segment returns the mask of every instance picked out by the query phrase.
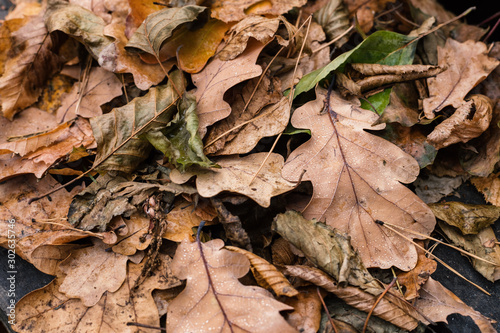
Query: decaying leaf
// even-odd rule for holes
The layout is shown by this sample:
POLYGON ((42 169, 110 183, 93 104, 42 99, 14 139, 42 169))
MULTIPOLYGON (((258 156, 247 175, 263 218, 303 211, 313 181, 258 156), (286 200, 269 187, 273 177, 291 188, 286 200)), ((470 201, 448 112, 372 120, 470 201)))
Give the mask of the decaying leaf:
POLYGON ((268 289, 272 288, 273 291, 279 296, 284 296, 293 297, 298 295, 299 293, 290 283, 280 271, 274 266, 264 259, 251 252, 232 246, 226 246, 225 249, 245 255, 249 261, 251 270, 258 284, 262 287, 268 289))
POLYGON ((269 208, 271 197, 287 192, 294 188, 295 184, 287 181, 281 177, 281 171, 283 164, 283 157, 277 154, 271 154, 261 171, 252 183, 250 183, 254 175, 260 167, 267 153, 256 153, 241 158, 237 156, 214 158, 214 160, 220 167, 220 169, 203 169, 185 172, 181 174, 178 170, 172 170, 170 176, 173 182, 180 184, 184 183, 194 176, 197 176, 196 183, 197 189, 200 195, 204 197, 211 197, 223 191, 227 191, 234 192, 245 195, 251 198, 260 205, 269 208))
POLYGON ((218 58, 223 61, 231 60, 235 58, 239 55, 246 49, 249 38, 251 37, 259 41, 264 44, 267 44, 274 36, 278 28, 280 20, 279 18, 268 18, 255 15, 257 16, 248 16, 232 27, 228 32, 229 37, 226 39, 224 47, 218 54, 218 58))
POLYGON ((4 66, 5 68, 4 73, 0 79, 0 92, 3 116, 11 120, 16 113, 36 102, 47 80, 58 71, 62 66, 63 58, 55 52, 61 43, 54 37, 49 34, 45 26, 42 16, 35 16, 29 20, 29 22, 18 30, 12 33, 14 40, 12 47, 12 55, 7 61, 4 66))
POLYGON ((199 132, 202 138, 206 133, 206 127, 218 121, 227 117, 231 112, 231 107, 223 98, 227 89, 239 83, 257 76, 262 73, 262 68, 254 63, 265 45, 256 41, 250 41, 245 51, 240 56, 233 60, 225 61, 215 58, 199 73, 192 75, 192 79, 197 88, 196 93, 197 110, 199 121, 199 132))
POLYGON ((476 234, 485 228, 493 224, 500 216, 500 207, 489 205, 475 205, 458 202, 448 202, 444 203, 438 203, 430 204, 429 206, 437 218, 441 219, 450 225, 459 228, 464 235, 472 234, 476 234))
POLYGON ((243 255, 222 249, 224 245, 222 240, 216 239, 203 244, 199 241, 192 243, 182 242, 178 247, 171 266, 175 276, 182 280, 187 280, 186 288, 169 304, 167 318, 167 328, 169 332, 205 331, 216 330, 222 332, 240 331, 255 332, 297 332, 280 316, 279 311, 292 309, 290 307, 273 299, 270 293, 259 287, 243 285, 237 280, 248 272, 250 265, 247 258, 243 255), (251 308, 252 312, 247 311, 251 308))
POLYGON ((373 27, 375 14, 383 10, 387 4, 395 1, 391 0, 372 0, 368 1, 364 0, 346 0, 345 4, 351 16, 355 14, 359 25, 362 30, 366 33, 373 27))
POLYGON ((424 99, 423 104, 425 115, 429 120, 435 117, 434 113, 439 111, 446 106, 451 105, 455 108, 459 108, 463 103, 464 98, 469 92, 473 88, 488 76, 497 66, 500 62, 493 58, 487 56, 487 48, 485 44, 481 42, 475 42, 470 40, 464 43, 460 43, 448 37, 446 44, 443 48, 438 46, 439 66, 448 68, 445 71, 439 74, 434 78, 428 78, 429 98, 424 99))
POLYGON ((287 316, 287 321, 300 332, 305 333, 314 333, 318 332, 320 326, 322 307, 321 301, 317 292, 317 288, 313 286, 299 288, 297 297, 282 300, 287 304, 293 307, 294 311, 287 316))
MULTIPOLYGON (((347 30, 350 24, 348 15, 349 14, 345 6, 343 1, 337 0, 329 0, 327 4, 314 13, 314 17, 317 21, 323 28, 328 37, 329 40, 333 40, 339 36, 347 30)), ((337 47, 341 47, 348 39, 347 35, 338 40, 335 44, 337 47)))
MULTIPOLYGON (((97 145, 97 155, 93 166, 103 170, 115 170, 129 172, 135 169, 140 162, 147 158, 149 152, 152 147, 150 143, 145 140, 139 139, 140 135, 155 129, 164 128, 173 118, 176 107, 178 96, 173 87, 171 80, 165 85, 153 87, 145 96, 136 98, 123 107, 113 109, 110 113, 90 119, 97 145)), ((173 72, 171 77, 178 89, 185 86, 183 75, 179 72, 173 72)))
POLYGON ((415 307, 421 311, 425 316, 436 322, 447 322, 447 316, 453 313, 458 313, 465 316, 470 316, 474 321, 481 331, 483 333, 495 333, 496 331, 492 325, 492 320, 484 316, 464 303, 455 295, 450 291, 444 287, 437 281, 431 278, 429 278, 427 282, 422 286, 420 297, 415 303, 415 307))
POLYGON ((475 177, 471 178, 471 182, 478 190, 478 191, 482 193, 486 201, 496 206, 500 207, 500 173, 493 173, 487 177, 475 177))
POLYGON ((212 10, 212 16, 222 21, 226 22, 241 21, 248 15, 252 14, 257 15, 273 15, 275 16, 286 13, 294 7, 302 7, 306 2, 306 0, 273 0, 269 1, 249 0, 218 0, 213 2, 211 6, 212 10))
MULTIPOLYGON (((334 279, 322 271, 316 268, 307 266, 296 265, 294 266, 286 266, 285 274, 295 276, 312 283, 332 293, 339 298, 343 300, 352 307, 365 312, 369 312, 378 297, 360 288, 348 285, 343 287, 334 279)), ((373 314, 397 326, 407 330, 411 330, 417 327, 418 321, 429 322, 425 318, 416 311, 409 303, 397 296, 389 292, 374 309, 373 314)))
POLYGON ((81 82, 75 84, 70 92, 63 97, 62 105, 57 111, 57 118, 59 122, 69 121, 78 115, 85 118, 89 118, 102 115, 101 105, 106 103, 118 96, 122 95, 122 84, 119 79, 115 75, 100 67, 96 67, 91 70, 88 77, 88 81, 84 86, 86 91, 81 91, 83 87, 81 82))
POLYGON ((463 234, 457 229, 452 227, 447 224, 439 222, 440 227, 452 243, 462 248, 467 251, 496 264, 496 266, 475 258, 471 258, 472 264, 475 269, 489 281, 494 282, 500 279, 500 247, 494 231, 491 227, 484 228, 476 234, 463 234), (492 246, 489 244, 491 243, 495 244, 492 246))
POLYGON ((465 102, 457 109, 453 115, 438 125, 427 137, 428 141, 438 149, 440 149, 458 142, 466 142, 480 135, 489 127, 492 116, 493 103, 489 98, 483 95, 472 95, 469 101, 465 102))
POLYGON ((241 247, 251 252, 253 251, 250 238, 244 228, 241 220, 238 215, 233 214, 228 210, 224 204, 221 199, 215 198, 211 198, 210 201, 213 206, 217 212, 218 219, 223 226, 226 236, 232 243, 241 247))
MULTIPOLYGON (((417 254, 414 246, 406 240, 382 228, 375 221, 387 221, 424 234, 429 234, 433 229, 435 222, 434 216, 427 206, 413 193, 401 184, 414 181, 419 172, 419 166, 413 158, 391 143, 364 131, 364 129, 377 130, 385 126, 371 126, 378 117, 375 113, 362 109, 354 103, 343 100, 335 91, 328 95, 325 90, 318 88, 316 99, 295 110, 291 122, 294 127, 311 129, 312 138, 290 154, 283 168, 282 176, 290 181, 311 180, 314 188, 313 197, 303 213, 306 218, 315 218, 341 231, 349 234, 366 267, 377 267, 386 268, 394 266, 406 271, 414 267, 417 261, 417 254)), ((409 234, 412 239, 416 236, 409 234)))
POLYGON ((414 182, 416 195, 417 194, 426 204, 438 202, 440 199, 449 195, 463 183, 469 177, 460 175, 453 177, 447 176, 439 177, 433 174, 429 174, 424 177, 420 177, 414 182))
POLYGON ((418 260, 417 264, 414 269, 407 272, 403 272, 397 275, 397 279, 398 285, 405 287, 404 296, 406 300, 412 300, 418 297, 421 286, 423 284, 427 281, 431 274, 434 273, 437 267, 437 262, 434 260, 427 257, 423 250, 418 249, 418 260))

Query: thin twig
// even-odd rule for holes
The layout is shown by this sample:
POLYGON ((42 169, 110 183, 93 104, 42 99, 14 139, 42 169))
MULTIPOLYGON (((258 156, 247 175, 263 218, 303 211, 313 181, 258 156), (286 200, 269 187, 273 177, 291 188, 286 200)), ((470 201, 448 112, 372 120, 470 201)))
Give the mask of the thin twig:
POLYGON ((97 238, 101 239, 105 238, 102 235, 88 231, 82 230, 75 228, 59 223, 46 221, 42 221, 34 219, 32 219, 32 222, 37 223, 45 224, 49 224, 63 227, 70 230, 84 233, 97 238))
POLYGON ((355 25, 351 25, 349 28, 340 35, 334 39, 327 43, 322 45, 317 49, 313 50, 312 53, 313 54, 327 47, 336 42, 342 38, 355 28, 355 25))
POLYGON ((394 277, 390 284, 389 284, 377 299, 370 310, 365 321, 363 328, 362 333, 365 333, 368 325, 369 320, 374 310, 379 303, 382 299, 386 293, 387 293, 397 280, 397 277, 394 277))
POLYGON ((323 298, 320 292, 320 288, 318 286, 317 288, 317 293, 322 304, 326 314, 333 329, 335 333, 339 333, 338 332, 337 328, 329 312, 328 308, 325 303, 323 298))

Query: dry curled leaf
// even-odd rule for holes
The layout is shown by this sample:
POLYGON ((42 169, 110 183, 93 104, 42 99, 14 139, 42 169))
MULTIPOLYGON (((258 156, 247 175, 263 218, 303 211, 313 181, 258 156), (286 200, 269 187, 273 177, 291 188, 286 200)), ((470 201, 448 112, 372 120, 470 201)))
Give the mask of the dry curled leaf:
POLYGON ((167 331, 171 332, 204 331, 216 330, 220 332, 297 332, 280 316, 279 311, 292 309, 290 307, 273 299, 270 293, 259 287, 242 285, 238 280, 248 272, 250 265, 247 258, 243 255, 222 249, 224 245, 222 240, 216 239, 204 244, 199 241, 194 243, 182 242, 178 247, 171 266, 175 276, 182 280, 187 280, 186 288, 169 305, 167 317, 167 331))
POLYGON ((271 288, 278 296, 284 296, 293 297, 299 295, 298 291, 294 288, 282 273, 274 266, 264 259, 248 251, 232 246, 226 246, 225 249, 245 255, 249 261, 252 272, 258 284, 262 287, 267 289, 271 288))
POLYGON ((270 203, 271 197, 287 192, 294 188, 295 184, 287 181, 281 177, 281 171, 283 164, 283 156, 272 153, 254 181, 250 185, 250 182, 266 157, 267 153, 256 153, 243 157, 234 156, 226 157, 214 158, 214 161, 222 168, 218 169, 200 169, 181 173, 177 170, 172 170, 170 177, 172 181, 178 184, 184 183, 192 177, 196 175, 197 177, 196 181, 197 189, 200 195, 208 198, 214 196, 223 191, 227 191, 234 192, 245 195, 251 198, 263 207, 269 207, 270 203))
MULTIPOLYGON (((435 220, 431 211, 414 193, 400 183, 409 183, 414 181, 419 172, 419 166, 413 158, 391 143, 366 132, 365 129, 375 130, 382 129, 384 125, 371 126, 378 118, 375 113, 362 109, 354 103, 344 100, 335 92, 328 94, 329 102, 325 90, 318 88, 316 99, 295 110, 291 122, 294 127, 311 129, 312 138, 290 154, 283 168, 282 176, 290 181, 311 180, 314 188, 313 197, 303 212, 305 217, 309 219, 314 218, 350 235, 353 244, 359 252, 365 266, 386 268, 394 266, 406 271, 414 267, 417 261, 416 249, 410 242, 376 224, 377 220, 389 222, 428 235, 434 228, 435 220)), ((411 233, 407 237, 416 238, 411 233)))
POLYGON ((252 14, 257 15, 277 15, 284 14, 294 7, 302 7, 306 2, 306 0, 273 0, 269 1, 249 0, 218 0, 213 2, 211 6, 212 10, 211 16, 225 22, 241 21, 248 15, 252 14))
POLYGON ((219 59, 214 59, 199 73, 191 75, 193 82, 197 88, 196 93, 197 110, 199 121, 199 132, 202 138, 206 133, 206 128, 218 121, 227 117, 231 112, 231 107, 223 98, 226 91, 231 87, 239 83, 257 76, 261 74, 262 70, 260 66, 255 64, 257 58, 265 45, 256 41, 250 41, 247 48, 238 58, 228 61, 222 61, 219 59))

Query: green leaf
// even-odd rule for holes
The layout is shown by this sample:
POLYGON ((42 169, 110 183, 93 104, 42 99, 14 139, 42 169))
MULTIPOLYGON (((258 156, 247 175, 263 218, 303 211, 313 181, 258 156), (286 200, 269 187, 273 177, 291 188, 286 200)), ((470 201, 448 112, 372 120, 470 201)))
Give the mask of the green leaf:
MULTIPOLYGON (((147 132, 161 129, 166 127, 173 117, 179 97, 176 92, 171 81, 164 85, 151 88, 145 96, 136 98, 123 107, 113 109, 110 113, 89 119, 91 124, 97 144, 97 155, 93 167, 99 170, 116 170, 126 172, 132 172, 143 160, 147 158, 152 147, 148 141, 140 139, 139 136, 147 132)), ((184 89, 186 85, 183 75, 180 71, 175 71, 170 75, 176 87, 184 89)))
POLYGON ((340 55, 327 65, 304 76, 297 85, 295 90, 294 97, 313 88, 317 83, 323 79, 333 71, 338 69, 342 71, 345 63, 377 63, 390 65, 405 64, 411 64, 415 51, 416 43, 405 46, 416 37, 410 37, 393 32, 385 31, 377 31, 371 35, 356 47, 353 49, 340 55))
POLYGON ((167 8, 149 15, 131 37, 126 47, 129 51, 141 52, 138 50, 157 56, 162 45, 172 34, 173 30, 182 24, 193 21, 206 7, 191 5, 178 8, 167 8))
POLYGON ((94 58, 98 59, 99 55, 104 48, 114 42, 114 39, 104 35, 103 31, 106 24, 103 19, 96 15, 92 12, 80 6, 71 4, 65 1, 59 0, 50 0, 45 15, 45 23, 49 32, 61 31, 74 38, 83 44, 94 58))
POLYGON ((196 111, 196 99, 194 95, 185 93, 179 105, 179 110, 174 119, 170 122, 166 128, 148 132, 143 135, 154 147, 162 152, 169 158, 170 162, 182 171, 187 167, 194 165, 198 165, 202 167, 216 167, 217 165, 209 160, 203 153, 203 143, 198 133, 198 117, 196 111))
POLYGON ((392 89, 393 88, 388 88, 383 91, 369 97, 368 100, 370 103, 363 99, 361 99, 361 108, 368 110, 374 111, 375 112, 379 115, 381 115, 389 103, 390 101, 390 96, 392 89))

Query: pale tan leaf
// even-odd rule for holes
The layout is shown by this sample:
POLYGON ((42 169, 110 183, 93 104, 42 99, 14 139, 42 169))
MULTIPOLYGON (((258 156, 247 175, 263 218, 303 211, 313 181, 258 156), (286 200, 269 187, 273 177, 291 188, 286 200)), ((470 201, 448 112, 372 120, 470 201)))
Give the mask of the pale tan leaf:
POLYGON ((298 291, 294 288, 281 272, 277 270, 275 266, 270 264, 269 262, 251 252, 232 246, 226 246, 225 249, 245 255, 250 262, 252 272, 258 284, 262 287, 267 289, 271 288, 279 296, 284 296, 293 297, 299 295, 298 291))
POLYGON ((216 330, 220 332, 297 332, 280 316, 279 311, 291 309, 290 307, 273 299, 270 293, 264 289, 253 286, 245 286, 237 281, 249 271, 249 260, 243 255, 222 249, 224 243, 219 238, 203 244, 199 242, 194 243, 182 242, 178 247, 171 266, 174 274, 181 280, 187 279, 187 285, 183 292, 169 304, 167 319, 167 331, 172 332, 207 331, 216 330))
POLYGON ((0 91, 3 116, 11 120, 16 113, 36 102, 46 81, 61 68, 63 59, 57 54, 53 52, 58 42, 49 33, 45 27, 43 16, 39 15, 34 17, 24 26, 12 34, 14 38, 13 53, 14 56, 7 60, 4 73, 0 80, 0 91))
POLYGON ((447 322, 448 315, 455 313, 471 317, 479 328, 482 333, 493 333, 497 332, 492 325, 492 320, 484 316, 464 303, 455 295, 450 291, 444 287, 437 281, 431 278, 422 286, 420 297, 415 303, 415 307, 421 311, 427 317, 436 322, 447 322))
POLYGON ((150 219, 149 217, 145 217, 143 213, 135 212, 127 219, 123 220, 127 231, 125 234, 119 236, 115 244, 112 248, 113 252, 127 256, 135 254, 137 250, 144 250, 151 244, 152 236, 147 232, 149 231, 150 219))
POLYGON ((197 110, 199 121, 199 131, 201 138, 205 135, 207 126, 211 125, 218 121, 227 117, 231 112, 231 106, 223 99, 225 91, 235 85, 246 80, 257 76, 262 73, 262 68, 254 63, 265 45, 257 41, 250 41, 246 50, 240 56, 233 60, 227 61, 222 61, 219 59, 214 59, 199 73, 192 75, 192 79, 197 88, 196 93, 197 110))
POLYGON ((478 191, 482 193, 486 201, 496 206, 500 206, 500 173, 493 173, 487 177, 475 177, 471 178, 471 182, 478 190, 478 191))
POLYGON ((293 298, 289 298, 282 300, 287 304, 293 307, 294 311, 287 316, 288 323, 295 327, 299 332, 306 333, 315 333, 319 331, 321 319, 322 304, 317 291, 317 287, 310 286, 298 289, 298 295, 293 298))
POLYGON ((493 103, 487 96, 481 95, 472 95, 468 101, 459 106, 453 115, 435 127, 435 128, 427 137, 428 141, 438 149, 440 149, 458 142, 466 142, 481 135, 489 126, 492 118, 493 103))
POLYGON ((30 260, 37 269, 46 274, 53 275, 55 276, 57 273, 57 269, 59 264, 71 255, 71 252, 83 246, 74 244, 63 244, 61 245, 42 245, 38 247, 31 253, 30 260))
POLYGON ((264 166, 251 185, 250 182, 266 157, 267 153, 256 153, 241 158, 237 156, 221 157, 213 160, 222 168, 218 169, 198 169, 194 171, 188 171, 182 174, 176 169, 172 170, 170 176, 172 181, 178 184, 184 183, 194 176, 197 175, 196 185, 200 195, 207 198, 214 196, 223 191, 229 191, 245 195, 251 198, 263 207, 269 207, 270 203, 271 197, 287 192, 294 188, 295 184, 287 181, 281 177, 281 171, 283 164, 283 159, 281 155, 275 153, 271 154, 264 166))
POLYGON ((250 37, 254 38, 264 44, 270 41, 274 36, 278 28, 280 20, 279 18, 268 18, 260 16, 248 16, 232 27, 227 33, 229 36, 226 40, 225 44, 221 51, 218 54, 218 58, 224 61, 231 60, 235 58, 243 52, 247 46, 248 41, 250 37))
POLYGON ((64 95, 61 107, 57 111, 57 118, 59 122, 69 121, 78 115, 85 118, 90 118, 102 115, 102 111, 100 106, 110 101, 116 97, 122 95, 122 84, 118 78, 112 73, 100 67, 93 67, 90 72, 87 83, 77 82, 69 93, 64 95), (82 93, 82 86, 86 88, 82 93))
MULTIPOLYGON (((429 208, 412 192, 400 183, 409 183, 414 181, 420 170, 417 162, 410 156, 391 143, 369 133, 365 129, 375 130, 383 128, 385 124, 371 126, 379 118, 375 113, 360 108, 356 102, 350 102, 341 98, 336 92, 332 92, 328 102, 325 90, 318 88, 316 99, 295 110, 292 119, 292 125, 296 128, 311 128, 312 138, 290 154, 283 168, 282 175, 288 181, 311 180, 314 188, 313 196, 303 213, 307 219, 314 218, 350 235, 353 245, 359 252, 366 267, 388 268, 394 266, 406 271, 414 267, 417 261, 416 249, 410 242, 378 225, 377 220, 389 222, 427 235, 434 229, 435 219, 429 208)), ((410 232, 407 237, 416 238, 410 232)))
POLYGON ((487 56, 487 46, 483 43, 470 40, 464 43, 460 43, 448 37, 445 47, 438 47, 439 66, 447 69, 433 78, 428 78, 429 98, 424 99, 423 104, 425 116, 430 119, 434 118, 434 113, 439 111, 446 106, 451 105, 455 108, 459 108, 463 103, 464 98, 469 92, 473 88, 488 76, 496 67, 500 62, 493 58, 487 56))
POLYGON ((306 2, 306 0, 273 0, 269 1, 249 0, 218 0, 213 2, 211 6, 212 10, 212 16, 222 21, 227 22, 240 21, 250 14, 261 15, 273 15, 275 16, 286 13, 294 7, 302 7, 306 2))

